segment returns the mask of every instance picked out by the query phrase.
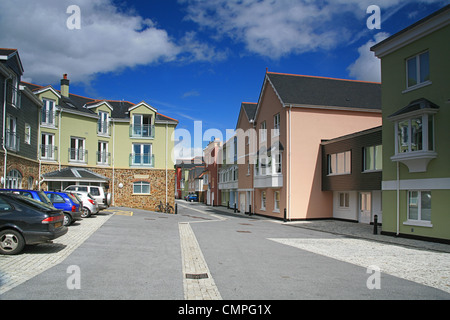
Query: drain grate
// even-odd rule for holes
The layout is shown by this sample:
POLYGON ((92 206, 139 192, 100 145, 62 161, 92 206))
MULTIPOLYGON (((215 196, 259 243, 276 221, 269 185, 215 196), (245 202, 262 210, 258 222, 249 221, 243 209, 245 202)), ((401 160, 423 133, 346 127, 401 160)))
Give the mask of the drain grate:
POLYGON ((241 233, 251 233, 251 231, 241 231, 239 230, 236 232, 241 233))
POLYGON ((209 278, 208 274, 207 273, 203 273, 201 274, 186 274, 186 279, 205 279, 209 278))

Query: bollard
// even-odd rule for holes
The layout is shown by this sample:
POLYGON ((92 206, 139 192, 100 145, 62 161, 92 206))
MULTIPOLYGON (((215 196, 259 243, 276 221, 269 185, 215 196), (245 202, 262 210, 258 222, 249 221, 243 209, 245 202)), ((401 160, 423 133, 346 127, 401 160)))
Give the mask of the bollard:
POLYGON ((252 214, 251 205, 249 205, 249 216, 253 215, 252 214))
POLYGON ((179 213, 178 212, 178 206, 176 202, 175 207, 175 214, 179 213))
POLYGON ((283 218, 284 222, 287 222, 287 212, 285 207, 284 212, 284 220, 283 218))
POLYGON ((378 217, 376 214, 374 217, 374 229, 373 234, 377 235, 378 233, 378 217))
POLYGON ((238 212, 237 211, 236 202, 234 205, 234 213, 238 212))
POLYGON ((229 200, 227 203, 227 209, 230 209, 229 200))

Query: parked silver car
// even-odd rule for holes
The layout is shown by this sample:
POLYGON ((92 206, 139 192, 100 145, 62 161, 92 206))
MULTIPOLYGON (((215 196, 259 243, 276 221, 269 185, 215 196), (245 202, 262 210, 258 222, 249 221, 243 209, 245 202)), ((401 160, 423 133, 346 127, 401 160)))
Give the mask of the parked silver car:
POLYGON ((83 206, 82 211, 82 217, 85 218, 89 217, 93 214, 97 214, 99 211, 99 206, 97 202, 93 196, 89 193, 85 191, 66 191, 69 193, 79 198, 83 206))
POLYGON ((98 204, 100 210, 105 209, 109 207, 111 203, 111 194, 106 192, 105 191, 103 187, 97 186, 90 186, 72 185, 64 189, 65 192, 82 191, 88 192, 92 195, 91 196, 95 198, 98 204))

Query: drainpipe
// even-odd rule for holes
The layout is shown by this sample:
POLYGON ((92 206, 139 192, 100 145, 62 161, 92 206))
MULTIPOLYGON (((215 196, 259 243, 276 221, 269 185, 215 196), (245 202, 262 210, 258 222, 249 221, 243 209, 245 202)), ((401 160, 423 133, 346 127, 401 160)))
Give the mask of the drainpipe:
POLYGON ((6 110, 7 90, 7 81, 12 79, 12 78, 11 74, 8 78, 5 78, 4 83, 4 91, 3 112, 3 132, 2 147, 4 151, 4 167, 3 180, 4 188, 6 185, 6 181, 7 161, 7 150, 5 145, 6 127, 6 110))
POLYGON ((397 209, 396 216, 397 220, 396 223, 396 236, 399 236, 399 231, 400 217, 399 219, 400 211, 400 172, 399 163, 397 160, 397 202, 396 207, 397 205, 396 211, 397 209))
POLYGON ((115 121, 112 121, 113 131, 113 141, 112 160, 111 158, 112 164, 112 189, 111 200, 111 204, 114 208, 115 204, 115 121))
POLYGON ((288 221, 292 220, 291 219, 291 156, 292 148, 291 139, 292 135, 291 124, 291 119, 292 105, 289 105, 289 143, 288 162, 288 181, 289 179, 288 188, 288 221))
POLYGON ((167 199, 168 201, 168 170, 167 166, 168 156, 168 122, 166 122, 166 133, 165 156, 165 174, 166 192, 165 199, 166 199, 165 203, 167 204, 168 203, 167 199))
MULTIPOLYGON (((41 155, 42 153, 41 149, 39 148, 39 142, 38 144, 38 152, 37 157, 39 164, 39 170, 37 184, 38 182, 38 190, 41 191, 41 183, 42 165, 41 155)), ((41 145, 40 146, 42 146, 41 124, 42 109, 39 110, 38 123, 38 142, 41 141, 41 145)))
POLYGON ((62 122, 61 124, 62 112, 62 108, 60 108, 59 117, 58 130, 59 140, 58 145, 59 143, 58 151, 58 155, 59 171, 61 171, 61 128, 62 122))

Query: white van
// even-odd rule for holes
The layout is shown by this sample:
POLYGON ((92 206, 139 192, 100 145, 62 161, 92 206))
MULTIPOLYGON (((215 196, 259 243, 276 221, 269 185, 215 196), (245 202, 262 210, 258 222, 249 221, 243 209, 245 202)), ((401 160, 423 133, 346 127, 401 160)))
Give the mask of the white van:
POLYGON ((103 188, 104 187, 96 186, 90 186, 72 185, 64 189, 64 191, 85 191, 89 193, 94 197, 98 204, 100 210, 105 209, 109 207, 111 203, 111 197, 110 193, 105 192, 103 188))

